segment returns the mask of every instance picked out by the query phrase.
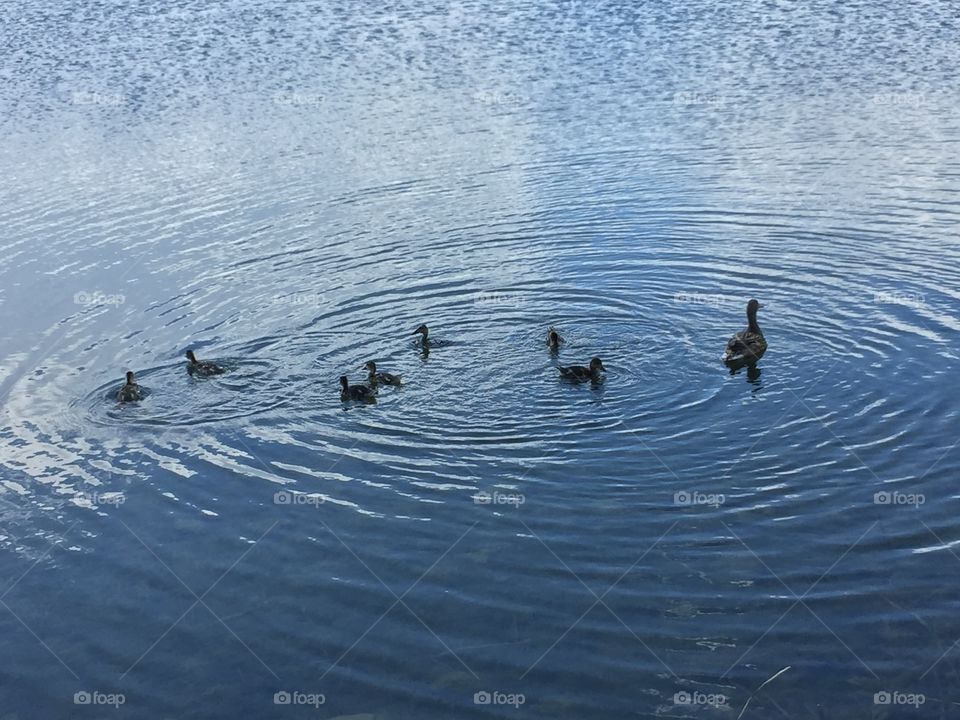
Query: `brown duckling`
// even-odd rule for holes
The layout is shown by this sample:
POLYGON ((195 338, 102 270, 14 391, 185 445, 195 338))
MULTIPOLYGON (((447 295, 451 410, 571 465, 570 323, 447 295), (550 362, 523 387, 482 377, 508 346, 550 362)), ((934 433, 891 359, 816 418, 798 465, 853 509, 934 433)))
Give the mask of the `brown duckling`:
POLYGON ((591 359, 588 367, 576 365, 566 367, 562 366, 558 367, 560 372, 563 377, 573 380, 581 381, 586 380, 594 380, 598 379, 601 372, 606 370, 605 369, 600 358, 596 357, 591 359))

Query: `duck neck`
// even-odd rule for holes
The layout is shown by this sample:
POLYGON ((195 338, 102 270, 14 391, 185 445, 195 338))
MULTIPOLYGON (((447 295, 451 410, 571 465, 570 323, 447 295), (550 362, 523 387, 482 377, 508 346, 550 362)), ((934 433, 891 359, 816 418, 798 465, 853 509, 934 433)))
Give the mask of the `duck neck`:
POLYGON ((752 333, 762 335, 762 332, 758 324, 757 319, 757 314, 755 309, 748 311, 747 315, 748 319, 748 330, 752 333))

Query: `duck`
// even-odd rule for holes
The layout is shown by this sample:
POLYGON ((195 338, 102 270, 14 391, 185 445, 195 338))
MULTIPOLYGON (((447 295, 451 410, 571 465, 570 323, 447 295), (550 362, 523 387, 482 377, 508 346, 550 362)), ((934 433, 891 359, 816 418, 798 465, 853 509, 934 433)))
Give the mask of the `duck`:
POLYGON ((566 367, 562 366, 558 367, 560 373, 563 377, 574 380, 581 381, 589 379, 594 380, 598 379, 600 372, 606 371, 599 356, 591 359, 588 367, 576 365, 566 367))
POLYGON ((117 393, 116 398, 119 403, 140 401, 142 397, 141 387, 135 381, 135 376, 133 371, 126 372, 126 384, 121 387, 117 393))
POLYGON ((341 400, 346 401, 350 400, 365 401, 373 400, 374 393, 372 389, 363 385, 356 385, 350 386, 347 376, 342 376, 338 379, 341 386, 341 400))
POLYGON ((368 371, 368 380, 372 385, 379 383, 398 386, 401 385, 401 376, 388 373, 377 372, 375 361, 368 361, 364 366, 368 371))
POLYGON ((551 326, 548 330, 546 343, 551 350, 558 350, 561 343, 565 341, 557 332, 554 327, 551 326))
POLYGON ((446 341, 443 340, 429 339, 429 329, 426 324, 422 324, 411 334, 420 334, 421 336, 420 345, 425 351, 432 347, 438 347, 446 345, 446 341))
POLYGON ((224 368, 212 362, 198 360, 192 350, 187 350, 185 354, 189 362, 187 368, 189 372, 205 376, 219 374, 226 372, 224 368))
POLYGON ((757 311, 763 307, 757 299, 751 299, 747 305, 746 312, 748 320, 747 328, 737 333, 728 341, 723 358, 725 363, 734 363, 751 362, 759 359, 768 347, 762 331, 757 322, 757 311))

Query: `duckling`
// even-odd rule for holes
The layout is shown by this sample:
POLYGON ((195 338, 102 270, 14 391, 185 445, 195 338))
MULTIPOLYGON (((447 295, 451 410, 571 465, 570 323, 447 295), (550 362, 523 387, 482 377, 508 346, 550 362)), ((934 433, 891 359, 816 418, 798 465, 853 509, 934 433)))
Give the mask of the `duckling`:
POLYGON ((187 368, 190 373, 194 373, 205 376, 219 374, 226 372, 224 368, 212 362, 198 360, 192 350, 187 350, 185 354, 189 362, 187 368))
POLYGON ((590 360, 589 367, 586 367, 577 365, 565 367, 561 366, 558 368, 562 376, 566 378, 579 381, 588 380, 595 380, 599 378, 600 372, 605 371, 605 369, 600 358, 595 357, 590 360))
POLYGON ((554 327, 551 326, 548 330, 546 344, 548 345, 549 349, 555 351, 559 349, 560 345, 564 340, 557 332, 554 327))
POLYGON ((367 401, 373 400, 374 391, 371 388, 361 385, 350 386, 346 376, 341 376, 339 380, 341 387, 341 400, 346 401, 350 400, 367 401))
POLYGON ((401 385, 401 376, 388 373, 377 372, 375 361, 368 361, 364 366, 368 371, 368 381, 373 385, 380 383, 388 385, 393 385, 397 386, 401 385))
POLYGON ((421 346, 425 348, 429 347, 430 343, 429 338, 429 329, 425 324, 421 324, 412 334, 416 335, 418 333, 422 335, 420 342, 421 346))
POLYGON ((126 384, 121 387, 117 393, 116 398, 119 403, 140 401, 142 398, 141 388, 135 381, 134 371, 128 371, 126 374, 126 384))
POLYGON ((438 347, 448 344, 443 340, 429 339, 429 329, 425 324, 421 324, 412 334, 421 334, 420 346, 426 351, 432 347, 438 347))
POLYGON ((763 306, 755 299, 751 299, 747 305, 748 328, 735 334, 728 342, 723 358, 724 362, 729 364, 734 363, 751 362, 759 359, 768 347, 763 334, 757 322, 757 311, 763 306))

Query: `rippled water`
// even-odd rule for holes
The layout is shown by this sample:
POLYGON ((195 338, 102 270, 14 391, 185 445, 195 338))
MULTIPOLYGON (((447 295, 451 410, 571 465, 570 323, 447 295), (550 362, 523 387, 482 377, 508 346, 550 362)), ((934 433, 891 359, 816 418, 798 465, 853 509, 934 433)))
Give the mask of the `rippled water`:
POLYGON ((958 209, 957 17, 949 4, 624 3, 408 4, 180 2, 127 5, 37 1, 0 10, 6 55, 0 87, 2 362, 0 366, 0 640, 4 718, 81 716, 73 693, 123 694, 114 717, 735 717, 749 700, 746 717, 953 717, 958 711, 957 547, 958 209), (729 374, 718 358, 754 296, 770 348, 757 367, 729 374), (362 380, 367 359, 405 379, 365 407, 340 403, 336 378, 362 380), (585 363, 598 354, 608 369, 601 384, 560 382, 556 364, 585 363), (128 368, 151 393, 141 404, 117 406, 111 398, 128 368), (222 377, 191 378, 182 361, 186 348, 229 367, 222 377), (424 321, 444 344, 423 356, 410 333, 424 321), (556 358, 543 345, 549 324, 568 340, 556 358), (285 707, 273 695, 320 704, 285 707))

